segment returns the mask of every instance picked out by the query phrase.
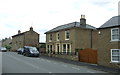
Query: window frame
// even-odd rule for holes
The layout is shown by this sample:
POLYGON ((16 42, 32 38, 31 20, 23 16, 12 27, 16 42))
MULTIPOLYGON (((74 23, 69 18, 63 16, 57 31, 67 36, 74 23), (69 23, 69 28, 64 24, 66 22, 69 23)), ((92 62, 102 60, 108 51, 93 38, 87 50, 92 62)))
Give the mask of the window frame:
POLYGON ((120 49, 111 49, 111 62, 116 63, 120 63, 120 49), (112 54, 113 50, 118 50, 119 51, 118 55, 114 55, 112 54), (113 56, 117 56, 118 57, 118 61, 114 61, 113 58, 113 56))
POLYGON ((49 42, 53 41, 52 40, 52 34, 53 33, 49 34, 49 42))
POLYGON ((57 41, 61 40, 60 39, 60 32, 58 32, 56 33, 57 41))
POLYGON ((53 49, 53 45, 49 44, 47 46, 47 51, 48 53, 52 53, 53 49))
POLYGON ((65 40, 69 40, 70 38, 70 32, 71 31, 67 30, 65 32, 65 40), (67 38, 67 32, 69 32, 69 38, 67 38))
POLYGON ((111 31, 111 41, 120 41, 120 37, 119 32, 120 34, 119 29, 120 28, 112 28, 111 31), (116 29, 118 30, 118 34, 116 33, 117 34, 113 34, 113 30, 117 30, 116 29), (118 35, 118 39, 113 39, 113 35, 118 35))
POLYGON ((62 45, 62 53, 65 54, 71 53, 71 44, 69 43, 63 43, 62 45), (64 50, 64 46, 63 45, 65 45, 65 52, 64 50), (68 49, 68 44, 69 46, 69 52, 68 49))

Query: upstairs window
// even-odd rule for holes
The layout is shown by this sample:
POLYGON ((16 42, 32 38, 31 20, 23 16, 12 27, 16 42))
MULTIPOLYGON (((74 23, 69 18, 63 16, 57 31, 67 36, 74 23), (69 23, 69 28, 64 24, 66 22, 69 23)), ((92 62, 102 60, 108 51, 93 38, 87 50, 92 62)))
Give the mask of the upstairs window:
POLYGON ((60 33, 58 31, 56 35, 57 37, 57 41, 61 40, 60 39, 60 33))
POLYGON ((49 37, 49 41, 52 41, 52 34, 50 34, 49 37))
POLYGON ((114 28, 112 29, 111 30, 111 41, 119 41, 120 40, 119 38, 120 34, 119 36, 120 32, 119 34, 119 28, 114 28))
POLYGON ((69 40, 70 36, 69 30, 65 31, 65 40, 69 40))

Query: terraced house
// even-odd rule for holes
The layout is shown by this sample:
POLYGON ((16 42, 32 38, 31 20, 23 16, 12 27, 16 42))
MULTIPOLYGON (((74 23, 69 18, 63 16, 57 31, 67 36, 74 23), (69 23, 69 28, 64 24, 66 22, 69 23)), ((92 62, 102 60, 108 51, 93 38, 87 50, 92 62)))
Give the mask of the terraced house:
POLYGON ((93 48, 96 49, 95 43, 96 41, 96 32, 97 32, 95 27, 92 26, 87 24, 86 23, 85 15, 81 15, 81 17, 80 22, 74 22, 58 26, 59 27, 54 28, 49 31, 48 31, 44 34, 46 34, 46 52, 49 52, 47 53, 52 52, 58 54, 72 54, 70 53, 74 54, 76 51, 76 49, 93 48))
POLYGON ((13 36, 12 37, 12 50, 15 51, 19 48, 22 48, 24 46, 31 46, 38 47, 39 45, 39 34, 33 30, 33 27, 30 27, 30 30, 22 33, 21 33, 20 29, 18 32, 19 33, 13 36))
POLYGON ((98 30, 99 31, 98 40, 98 50, 99 48, 98 53, 98 64, 101 65, 109 67, 119 68, 118 65, 120 66, 119 64, 120 62, 120 16, 115 16, 113 17, 106 22, 101 26, 100 27, 98 30))

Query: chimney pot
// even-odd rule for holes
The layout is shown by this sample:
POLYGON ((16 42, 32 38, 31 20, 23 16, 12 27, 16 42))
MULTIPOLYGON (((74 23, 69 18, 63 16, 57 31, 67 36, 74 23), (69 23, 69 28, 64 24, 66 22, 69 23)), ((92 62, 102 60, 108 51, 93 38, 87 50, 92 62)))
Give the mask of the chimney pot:
POLYGON ((81 15, 81 18, 85 19, 85 15, 81 15))
POLYGON ((22 33, 20 32, 22 31, 18 30, 18 34, 22 33))
POLYGON ((85 15, 81 15, 80 24, 81 25, 86 28, 86 22, 85 15))

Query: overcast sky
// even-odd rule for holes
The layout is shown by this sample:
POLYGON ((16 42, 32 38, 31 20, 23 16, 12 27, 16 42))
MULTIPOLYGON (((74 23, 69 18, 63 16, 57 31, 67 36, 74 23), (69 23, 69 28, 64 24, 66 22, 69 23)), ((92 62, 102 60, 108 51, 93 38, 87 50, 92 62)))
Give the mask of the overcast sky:
POLYGON ((81 14, 84 14, 86 18, 87 24, 89 24, 93 26, 98 28, 99 27, 108 20, 112 17, 118 15, 118 1, 120 0, 0 0, 0 39, 7 37, 11 37, 13 35, 17 34, 19 29, 22 32, 28 31, 31 26, 32 26, 34 30, 40 34, 40 42, 45 42, 45 38, 46 38, 44 33, 49 30, 57 26, 73 22, 77 21, 78 22, 79 22, 81 14))

